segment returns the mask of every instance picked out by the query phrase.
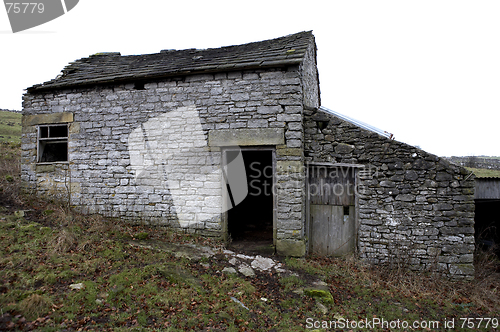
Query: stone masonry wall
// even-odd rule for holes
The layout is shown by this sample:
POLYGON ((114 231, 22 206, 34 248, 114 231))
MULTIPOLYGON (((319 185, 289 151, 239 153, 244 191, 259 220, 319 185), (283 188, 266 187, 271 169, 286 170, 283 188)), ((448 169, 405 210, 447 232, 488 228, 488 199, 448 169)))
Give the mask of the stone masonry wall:
POLYGON ((373 263, 388 263, 397 261, 407 263, 414 269, 439 269, 457 277, 472 277, 474 272, 473 262, 474 242, 474 180, 465 169, 415 147, 389 139, 351 124, 323 111, 305 111, 305 161, 357 164, 366 166, 360 169, 357 180, 358 212, 358 230, 357 249, 361 258, 373 263), (322 130, 318 129, 317 118, 329 118, 328 126, 322 130))
POLYGON ((220 212, 222 191, 220 178, 215 173, 220 166, 221 149, 207 145, 208 131, 248 129, 269 129, 284 132, 284 144, 276 145, 277 205, 277 240, 297 242, 303 239, 303 177, 301 173, 287 171, 291 164, 303 164, 303 131, 302 122, 303 102, 302 85, 304 81, 298 67, 198 75, 166 79, 141 85, 125 84, 54 91, 24 96, 24 116, 60 113, 73 113, 74 121, 70 124, 69 147, 69 163, 36 164, 36 126, 24 126, 22 141, 22 178, 27 188, 42 194, 52 191, 70 197, 72 205, 88 213, 98 213, 131 220, 163 224, 219 237, 222 231, 220 212), (171 172, 182 166, 184 162, 173 162, 177 148, 188 168, 182 173, 171 172), (207 167, 204 172, 193 175, 189 172, 199 162, 207 167), (171 124, 181 129, 192 128, 177 137, 171 124))

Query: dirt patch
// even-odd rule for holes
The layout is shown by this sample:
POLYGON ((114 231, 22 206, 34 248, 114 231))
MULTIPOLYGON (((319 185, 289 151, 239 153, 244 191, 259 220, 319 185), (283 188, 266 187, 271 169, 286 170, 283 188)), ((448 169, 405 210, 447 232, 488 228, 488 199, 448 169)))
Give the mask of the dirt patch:
POLYGON ((228 245, 228 249, 237 252, 242 253, 248 255, 254 255, 271 256, 275 254, 275 247, 273 244, 272 240, 241 240, 239 241, 233 241, 228 245))

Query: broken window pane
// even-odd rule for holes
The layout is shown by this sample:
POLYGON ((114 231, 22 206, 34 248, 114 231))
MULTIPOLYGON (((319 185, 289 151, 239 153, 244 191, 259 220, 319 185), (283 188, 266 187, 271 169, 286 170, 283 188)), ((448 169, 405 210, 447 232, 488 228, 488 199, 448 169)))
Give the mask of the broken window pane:
POLYGON ((66 125, 53 125, 41 126, 39 127, 38 146, 38 162, 53 162, 68 161, 68 126, 66 125))

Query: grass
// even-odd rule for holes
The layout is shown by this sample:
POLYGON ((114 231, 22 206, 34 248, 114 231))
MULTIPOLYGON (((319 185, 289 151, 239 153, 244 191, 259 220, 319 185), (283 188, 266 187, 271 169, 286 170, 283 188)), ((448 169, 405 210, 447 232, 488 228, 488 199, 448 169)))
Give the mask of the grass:
POLYGON ((19 113, 10 112, 6 111, 0 111, 0 142, 9 142, 20 143, 21 131, 21 121, 22 115, 19 113))
POLYGON ((488 159, 500 159, 500 156, 477 156, 477 157, 479 160, 484 161, 488 159))
POLYGON ((474 173, 475 176, 479 178, 491 177, 495 177, 500 178, 500 170, 488 169, 484 169, 476 168, 466 167, 466 169, 474 173))
MULTIPOLYGON (((409 274, 404 278, 383 270, 374 270, 353 259, 330 259, 320 258, 302 259, 288 258, 282 262, 286 269, 292 270, 295 274, 258 273, 256 278, 226 275, 220 272, 229 263, 221 253, 207 261, 209 266, 149 249, 131 246, 118 234, 127 233, 127 229, 118 224, 107 224, 113 231, 102 231, 103 227, 92 228, 83 216, 77 216, 67 225, 46 227, 57 212, 49 216, 34 222, 28 213, 27 218, 10 218, 0 221, 0 272, 1 288, 0 307, 3 313, 9 313, 15 326, 49 331, 66 328, 98 331, 124 329, 180 331, 199 330, 209 327, 230 331, 253 331, 270 330, 303 331, 307 318, 330 320, 335 316, 349 319, 382 317, 386 320, 404 319, 408 321, 425 319, 443 321, 450 318, 498 316, 498 295, 493 281, 482 284, 487 278, 470 282, 450 282, 431 275, 421 276, 409 274), (295 292, 307 284, 308 279, 318 277, 326 282, 331 296, 295 292), (85 289, 71 290, 69 285, 83 282, 85 289), (230 298, 238 298, 250 311, 230 298), (318 302, 328 311, 323 313, 318 302), (59 241, 61 237, 71 240, 59 241), (70 244, 61 246, 61 242, 70 244)), ((161 230, 143 229, 151 234, 161 234, 161 230)), ((134 235, 142 229, 129 227, 134 235)), ((195 238, 183 241, 201 241, 195 238)), ((106 221, 95 216, 94 220, 106 221)))
POLYGON ((417 274, 408 271, 365 265, 353 257, 337 258, 288 258, 280 260, 287 273, 258 272, 255 278, 222 274, 222 270, 230 265, 221 250, 213 257, 199 261, 182 258, 166 252, 130 245, 129 241, 140 238, 143 242, 196 243, 221 248, 221 244, 212 240, 172 232, 167 229, 144 226, 131 226, 95 215, 82 215, 67 209, 65 204, 40 199, 19 193, 19 146, 14 144, 0 144, 0 312, 0 330, 24 330, 51 331, 67 330, 112 331, 196 331, 207 330, 240 331, 305 331, 310 321, 357 320, 377 318, 386 320, 437 321, 441 323, 439 330, 447 330, 441 324, 454 318, 457 325, 462 317, 475 318, 500 317, 500 283, 498 275, 499 265, 497 258, 489 253, 476 254, 476 279, 472 281, 450 281, 431 273, 417 274), (319 280, 325 282, 328 294, 311 291, 310 283, 319 280), (70 284, 84 283, 84 289, 71 289, 70 284))

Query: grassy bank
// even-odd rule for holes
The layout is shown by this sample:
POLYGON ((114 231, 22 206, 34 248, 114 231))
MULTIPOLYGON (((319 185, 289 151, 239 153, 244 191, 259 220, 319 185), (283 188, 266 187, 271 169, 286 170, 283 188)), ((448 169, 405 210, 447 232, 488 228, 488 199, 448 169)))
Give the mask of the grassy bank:
POLYGON ((476 177, 481 178, 491 177, 500 178, 500 170, 488 169, 484 169, 476 168, 466 167, 466 169, 472 172, 473 172, 476 177))
MULTIPOLYGON (((224 274, 221 270, 232 265, 222 251, 222 244, 211 240, 146 226, 129 226, 117 220, 108 220, 99 216, 85 216, 69 210, 65 205, 20 194, 19 145, 0 144, 0 322, 0 330, 84 331, 303 331, 310 327, 321 327, 323 321, 354 321, 378 319, 388 321, 426 322, 435 321, 440 323, 438 327, 416 330, 447 330, 442 324, 453 320, 457 328, 465 322, 459 318, 470 318, 476 328, 480 318, 500 317, 498 266, 496 259, 486 254, 477 255, 477 275, 474 281, 452 282, 430 273, 418 275, 397 267, 369 267, 352 258, 332 259, 313 257, 305 259, 278 258, 287 272, 256 272, 256 278, 224 274), (210 258, 190 259, 149 248, 130 245, 135 240, 211 246, 217 254, 210 258), (314 291, 308 288, 312 279, 325 282, 326 291, 314 291)), ((482 330, 490 331, 493 324, 482 321, 482 330)), ((388 330, 375 325, 373 330, 388 330)))
POLYGON ((0 142, 12 142, 19 143, 21 134, 21 121, 22 115, 19 113, 10 112, 6 111, 0 111, 0 142))

